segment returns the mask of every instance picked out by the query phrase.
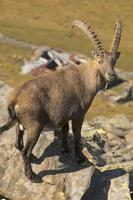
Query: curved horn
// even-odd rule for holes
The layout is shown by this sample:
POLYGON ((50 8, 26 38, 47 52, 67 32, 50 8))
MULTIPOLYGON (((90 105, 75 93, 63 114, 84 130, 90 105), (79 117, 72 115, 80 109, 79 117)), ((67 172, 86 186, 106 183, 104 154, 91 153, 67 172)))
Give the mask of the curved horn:
POLYGON ((122 26, 121 21, 118 20, 115 25, 115 33, 112 44, 111 45, 110 52, 115 53, 117 52, 120 42, 121 38, 122 26))
POLYGON ((101 41, 99 40, 95 31, 90 28, 92 27, 88 25, 84 22, 79 20, 74 20, 72 24, 72 30, 74 26, 76 26, 82 30, 87 36, 91 41, 93 45, 96 49, 99 54, 102 55, 105 51, 102 46, 101 41))

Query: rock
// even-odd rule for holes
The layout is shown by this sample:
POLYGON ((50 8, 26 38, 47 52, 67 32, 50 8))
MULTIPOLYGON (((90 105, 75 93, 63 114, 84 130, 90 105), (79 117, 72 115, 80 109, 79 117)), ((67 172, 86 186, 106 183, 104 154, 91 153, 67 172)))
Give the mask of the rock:
MULTIPOLYGON (((43 177, 44 177, 44 182, 39 185, 31 183, 24 175, 23 170, 23 166, 22 159, 19 152, 15 149, 14 144, 15 135, 12 134, 8 132, 1 136, 0 152, 4 155, 0 157, 0 193, 5 194, 12 199, 21 199, 26 199, 30 197, 30 199, 65 199, 67 194, 70 198, 72 195, 72 199, 79 199, 84 193, 89 184, 92 175, 94 170, 93 166, 88 165, 84 167, 77 166, 75 162, 73 157, 73 153, 71 154, 69 159, 66 159, 66 163, 63 162, 65 158, 60 156, 60 141, 54 139, 54 133, 42 134, 36 147, 34 151, 38 159, 34 160, 37 165, 33 164, 33 169, 43 177), (66 195, 64 192, 65 188, 71 187, 71 191, 66 189, 66 195), (62 159, 62 162, 58 161, 59 158, 62 159), (78 187, 74 187, 78 183, 78 187)), ((13 127, 12 133, 15 131, 13 127)))
POLYGON ((86 147, 83 149, 85 154, 88 159, 89 160, 96 165, 101 166, 105 165, 106 164, 114 163, 115 162, 114 159, 115 159, 112 151, 110 148, 108 141, 107 132, 100 127, 102 126, 97 126, 97 124, 92 124, 92 126, 90 125, 87 131, 86 128, 84 132, 84 125, 83 128, 83 133, 84 137, 82 139, 84 143, 83 142, 83 146, 86 147))
POLYGON ((121 115, 117 115, 112 118, 108 118, 103 116, 99 116, 93 119, 94 123, 101 124, 101 125, 108 133, 109 145, 112 150, 113 154, 114 152, 114 157, 118 159, 111 161, 114 162, 114 163, 119 160, 119 162, 132 161, 133 157, 133 146, 131 140, 132 142, 133 124, 132 122, 126 115, 122 114, 121 115))
POLYGON ((115 178, 111 180, 111 184, 108 195, 108 200, 113 200, 111 199, 120 200, 131 200, 130 192, 128 187, 129 183, 129 179, 128 175, 124 175, 122 176, 121 176, 117 178, 115 178), (118 186, 119 184, 119 188, 120 188, 118 192, 118 186))
POLYGON ((125 137, 127 133, 131 130, 133 130, 133 124, 131 120, 124 114, 121 114, 117 115, 111 118, 109 118, 102 116, 101 116, 96 117, 92 120, 96 123, 102 124, 100 125, 105 128, 105 130, 110 132, 119 137, 125 137))
POLYGON ((102 173, 98 170, 96 170, 92 178, 90 187, 89 188, 86 192, 82 198, 82 200, 87 200, 91 199, 96 200, 113 200, 111 199, 118 200, 131 200, 130 193, 128 186, 129 182, 129 178, 127 174, 125 174, 124 170, 120 169, 113 169, 115 170, 106 171, 102 173))
POLYGON ((8 115, 6 111, 7 100, 6 100, 10 93, 13 89, 4 83, 5 82, 0 81, 0 110, 2 114, 0 117, 0 123, 5 122, 5 120, 6 120, 8 115))
POLYGON ((0 34, 0 43, 9 44, 9 45, 23 48, 34 50, 39 47, 39 46, 26 42, 18 40, 17 40, 14 38, 9 37, 1 33, 0 34))
POLYGON ((133 80, 133 72, 129 71, 125 71, 121 69, 116 69, 116 74, 117 72, 118 77, 124 80, 133 80))
POLYGON ((116 94, 116 95, 111 97, 110 100, 113 102, 119 103, 123 103, 131 101, 133 101, 133 82, 131 81, 129 82, 128 82, 120 94, 116 94))
MULTIPOLYGON (((34 171, 40 175, 43 179, 43 183, 35 184, 37 183, 32 183, 24 176, 22 159, 20 153, 15 149, 14 144, 14 129, 13 127, 12 133, 6 132, 4 135, 0 136, 1 141, 0 148, 1 155, 0 160, 0 193, 6 196, 11 199, 18 200, 21 196, 21 200, 29 199, 34 200, 42 199, 55 200, 67 200, 65 199, 76 200, 85 199, 85 195, 87 192, 87 199, 92 199, 90 195, 95 194, 94 200, 104 200, 104 197, 108 195, 109 190, 112 196, 112 192, 114 193, 111 188, 114 187, 109 183, 112 181, 112 177, 118 178, 121 177, 121 183, 126 184, 126 193, 129 193, 128 185, 120 172, 115 176, 115 170, 107 170, 103 173, 88 162, 81 165, 77 165, 75 161, 73 152, 73 148, 71 148, 71 153, 65 157, 60 154, 61 141, 57 139, 54 139, 54 134, 52 133, 42 134, 35 148, 33 153, 37 158, 33 158, 33 167, 34 171), (96 181, 93 182, 93 176, 95 177, 96 181)), ((99 136, 99 135, 94 136, 98 130, 92 129, 87 135, 87 131, 82 133, 85 134, 83 141, 87 140, 86 143, 84 142, 83 146, 88 146, 93 144, 93 147, 89 147, 89 152, 95 160, 97 154, 98 159, 102 158, 103 151, 106 150, 105 146, 106 146, 99 136)), ((125 192, 120 195, 121 200, 125 198, 125 192)), ((70 142, 69 147, 73 141, 70 136, 70 142)), ((122 190, 121 188, 117 187, 117 192, 122 190)), ((99 129, 99 134, 103 133, 99 129)))
POLYGON ((34 154, 37 158, 33 160, 33 170, 40 175, 43 179, 43 183, 38 184, 32 183, 24 176, 23 165, 22 159, 20 153, 15 149, 14 144, 14 137, 7 133, 6 135, 1 136, 2 143, 0 146, 0 151, 3 155, 0 159, 0 194, 6 194, 6 196, 16 200, 21 198, 22 200, 30 198, 31 199, 49 199, 47 200, 56 199, 66 199, 67 195, 70 199, 74 199, 76 200, 80 199, 85 192, 90 182, 94 169, 89 163, 82 167, 76 164, 73 153, 66 158, 60 155, 60 149, 61 144, 59 140, 54 140, 54 133, 42 134, 34 150, 34 154), (78 182, 78 187, 76 186, 78 182))
POLYGON ((131 132, 130 130, 126 136, 126 139, 127 143, 132 145, 133 143, 133 130, 131 130, 131 132))
MULTIPOLYGON (((55 138, 53 132, 46 133, 42 133, 36 146, 33 152, 34 156, 32 162, 33 170, 43 178, 43 183, 32 183, 24 176, 23 163, 20 153, 14 146, 15 136, 15 127, 9 130, 0 136, 0 150, 1 154, 0 159, 0 194, 12 200, 24 200, 28 199, 33 200, 43 200, 45 199, 50 200, 54 199, 55 200, 83 200, 87 199, 100 200, 109 199, 117 197, 119 192, 119 199, 128 200, 127 195, 129 198, 128 178, 129 179, 128 175, 124 175, 125 171, 120 169, 106 169, 98 167, 98 165, 103 165, 113 163, 115 158, 114 158, 108 143, 107 132, 102 129, 101 126, 96 124, 88 125, 88 121, 83 124, 82 135, 83 151, 89 161, 82 164, 77 164, 74 157, 73 141, 73 137, 70 133, 69 140, 69 144, 71 151, 68 155, 63 155, 60 153, 61 145, 61 140, 57 137, 55 138), (117 191, 115 188, 117 184, 117 191), (120 187, 124 185, 124 188, 120 187)), ((0 110, 5 115, 2 118, 1 123, 7 119, 6 104, 5 98, 12 89, 1 83, 0 93, 1 97, 0 102, 1 105, 0 110), (4 88, 9 88, 5 90, 7 94, 4 94, 4 88)))

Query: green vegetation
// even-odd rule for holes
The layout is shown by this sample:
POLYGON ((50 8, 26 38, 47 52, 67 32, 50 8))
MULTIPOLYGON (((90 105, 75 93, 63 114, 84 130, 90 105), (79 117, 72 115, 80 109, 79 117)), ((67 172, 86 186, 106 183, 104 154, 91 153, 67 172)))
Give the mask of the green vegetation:
MULTIPOLYGON (((10 37, 40 45, 46 45, 64 49, 68 51, 78 51, 84 53, 89 56, 92 49, 92 46, 88 39, 84 35, 84 34, 75 28, 73 33, 71 36, 71 24, 74 19, 82 19, 90 23, 97 32, 102 41, 105 48, 109 49, 110 47, 114 32, 114 24, 117 19, 121 19, 123 26, 122 40, 121 41, 120 50, 122 53, 121 57, 118 63, 118 66, 123 69, 132 70, 133 56, 133 45, 132 41, 133 31, 132 27, 133 21, 133 1, 131 0, 124 1, 124 0, 86 0, 72 0, 74 1, 66 0, 55 0, 51 1, 47 0, 25 0, 21 1, 15 0, 0 0, 0 32, 10 37)), ((0 79, 13 86, 15 86, 30 78, 29 76, 24 76, 20 75, 20 67, 23 63, 23 59, 31 57, 32 52, 28 50, 0 44, 0 79)), ((93 104, 88 116, 93 116, 99 113, 107 115, 112 115, 118 112, 123 112, 131 114, 131 109, 121 107, 121 106, 109 108, 108 104, 97 97, 93 104), (94 107, 98 104, 97 109, 94 107)))
POLYGON ((0 80, 14 87, 17 87, 18 85, 31 78, 31 76, 21 75, 20 72, 20 67, 23 63, 24 58, 25 59, 29 59, 31 54, 31 51, 19 48, 18 48, 3 44, 0 44, 0 80))
POLYGON ((4 33, 9 36, 15 37, 15 38, 31 42, 37 44, 50 45, 50 46, 62 48, 71 51, 79 51, 88 54, 92 46, 85 36, 78 30, 75 30, 73 35, 74 36, 70 37, 71 24, 74 19, 82 19, 86 21, 91 23, 96 30, 103 43, 105 47, 109 48, 111 43, 113 34, 114 26, 116 19, 121 19, 123 24, 123 29, 121 45, 120 50, 122 51, 122 55, 120 60, 119 65, 123 68, 131 70, 133 61, 133 46, 132 39, 133 31, 132 27, 133 19, 133 0, 122 1, 124 0, 100 0, 102 1, 94 0, 89 1, 87 0, 81 0, 83 1, 75 0, 72 1, 68 0, 55 0, 51 1, 47 0, 43 1, 44 0, 25 0, 21 1, 15 0, 1 0, 0 7, 1 7, 0 18, 0 32, 4 33))
POLYGON ((114 105, 110 103, 103 97, 99 97, 97 96, 93 102, 92 105, 86 115, 86 118, 90 120, 92 119, 92 117, 96 116, 101 115, 109 117, 113 117, 114 115, 124 113, 132 120, 133 120, 133 104, 130 105, 126 104, 118 104, 114 105))

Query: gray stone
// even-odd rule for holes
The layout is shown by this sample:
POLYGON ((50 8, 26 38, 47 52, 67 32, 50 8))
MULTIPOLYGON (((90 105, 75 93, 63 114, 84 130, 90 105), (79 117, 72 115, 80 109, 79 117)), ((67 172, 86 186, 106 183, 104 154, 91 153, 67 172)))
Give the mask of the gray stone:
POLYGON ((126 85, 123 89, 120 94, 116 94, 116 95, 111 97, 111 101, 113 102, 120 103, 124 103, 128 102, 133 101, 133 82, 131 81, 127 83, 126 84, 126 85))
POLYGON ((118 77, 124 80, 133 80, 133 72, 131 71, 125 71, 121 69, 116 69, 116 74, 117 72, 118 77))
POLYGON ((132 130, 133 130, 133 122, 124 114, 121 114, 117 115, 111 118, 109 118, 102 116, 101 116, 96 117, 92 120, 96 123, 102 124, 100 125, 105 128, 105 130, 112 133, 117 136, 121 137, 125 137, 128 132, 132 130))

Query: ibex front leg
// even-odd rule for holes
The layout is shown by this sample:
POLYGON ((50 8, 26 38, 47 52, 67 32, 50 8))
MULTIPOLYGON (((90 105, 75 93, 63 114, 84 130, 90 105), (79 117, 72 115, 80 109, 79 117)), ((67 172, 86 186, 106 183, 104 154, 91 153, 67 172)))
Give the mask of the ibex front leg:
POLYGON ((62 153, 68 153, 69 152, 68 143, 68 138, 69 126, 68 121, 62 128, 62 153))
POLYGON ((74 117, 72 120, 72 128, 74 136, 75 146, 75 155, 78 162, 82 162, 86 160, 86 157, 83 155, 81 145, 81 130, 83 122, 84 117, 82 116, 78 117, 74 117))

